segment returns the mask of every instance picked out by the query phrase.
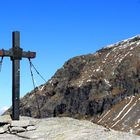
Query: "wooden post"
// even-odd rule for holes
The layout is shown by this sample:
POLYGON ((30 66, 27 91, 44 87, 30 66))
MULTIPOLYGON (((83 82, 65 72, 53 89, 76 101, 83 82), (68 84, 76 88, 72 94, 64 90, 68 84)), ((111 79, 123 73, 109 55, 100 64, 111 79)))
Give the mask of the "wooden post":
POLYGON ((19 47, 20 49, 20 33, 18 32, 13 32, 12 36, 13 44, 12 46, 13 50, 13 55, 14 53, 13 57, 11 58, 12 62, 12 119, 15 120, 19 120, 19 116, 20 112, 19 111, 20 95, 20 59, 16 58, 14 55, 17 55, 15 54, 19 52, 17 51, 16 53, 16 49, 18 50, 19 47))

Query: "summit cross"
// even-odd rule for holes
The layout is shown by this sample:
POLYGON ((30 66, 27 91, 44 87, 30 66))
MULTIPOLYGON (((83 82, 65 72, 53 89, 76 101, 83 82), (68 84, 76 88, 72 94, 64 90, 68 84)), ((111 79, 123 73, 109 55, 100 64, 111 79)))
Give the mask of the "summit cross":
POLYGON ((19 120, 20 111, 19 106, 20 108, 20 61, 23 57, 24 58, 32 59, 36 57, 36 52, 32 52, 30 51, 26 52, 21 48, 20 47, 20 32, 16 31, 14 32, 12 32, 12 48, 8 50, 3 50, 5 49, 0 50, 0 57, 10 57, 12 62, 12 120, 19 120))

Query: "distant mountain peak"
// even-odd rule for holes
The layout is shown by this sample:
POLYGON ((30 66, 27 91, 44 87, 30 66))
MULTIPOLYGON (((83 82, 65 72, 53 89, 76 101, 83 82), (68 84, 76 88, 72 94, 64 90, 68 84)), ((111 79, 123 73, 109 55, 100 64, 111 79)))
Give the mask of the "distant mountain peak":
POLYGON ((106 48, 110 48, 122 45, 129 45, 127 44, 131 45, 134 43, 138 42, 137 43, 139 46, 140 42, 139 44, 140 40, 140 35, 135 35, 137 36, 131 37, 131 38, 120 41, 114 44, 111 44, 107 46, 104 47, 106 48), (131 44, 131 43, 132 43, 132 44, 131 44))

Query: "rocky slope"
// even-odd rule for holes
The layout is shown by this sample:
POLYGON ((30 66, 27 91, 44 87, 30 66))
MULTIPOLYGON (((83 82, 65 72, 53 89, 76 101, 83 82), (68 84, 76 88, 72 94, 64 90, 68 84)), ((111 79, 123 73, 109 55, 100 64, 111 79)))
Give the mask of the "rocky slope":
POLYGON ((109 128, 116 129, 114 130, 119 130, 127 132, 132 132, 132 133, 140 135, 140 102, 140 95, 135 95, 137 96, 133 96, 127 97, 115 105, 109 110, 103 113, 99 118, 93 121, 97 123, 98 124, 100 124, 109 128))
POLYGON ((126 140, 124 139, 131 140, 139 140, 140 138, 139 136, 134 135, 130 133, 125 133, 119 132, 109 129, 103 127, 92 123, 88 121, 82 121, 70 118, 64 117, 59 118, 59 117, 43 119, 35 119, 27 117, 22 117, 20 118, 21 120, 20 121, 25 123, 29 121, 30 121, 35 124, 36 128, 36 130, 29 131, 17 133, 8 133, 0 134, 0 139, 5 140, 25 140, 29 139, 34 140, 107 140, 111 139, 116 140, 126 140))
POLYGON ((76 57, 69 60, 64 64, 62 68, 58 70, 52 78, 46 83, 37 88, 31 92, 21 99, 20 109, 21 115, 25 115, 27 116, 40 118, 60 116, 65 116, 82 119, 88 119, 105 126, 107 126, 117 130, 130 131, 130 130, 138 134, 140 128, 139 124, 140 116, 139 106, 140 102, 139 98, 140 94, 140 35, 132 38, 128 39, 101 49, 94 54, 90 54, 76 57))

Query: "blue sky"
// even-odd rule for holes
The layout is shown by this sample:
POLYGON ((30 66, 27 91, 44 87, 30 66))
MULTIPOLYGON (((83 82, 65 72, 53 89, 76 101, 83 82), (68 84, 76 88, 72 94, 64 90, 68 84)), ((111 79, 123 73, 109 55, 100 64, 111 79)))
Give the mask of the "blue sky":
MULTIPOLYGON (((37 57, 33 61, 34 64, 40 72, 47 80, 51 78, 58 68, 59 68, 70 58, 75 56, 84 54, 93 53, 97 50, 105 46, 136 35, 140 34, 140 0, 19 0, 0 0, 0 48, 8 49, 12 47, 11 40, 11 35, 12 31, 21 31, 21 47, 25 50, 31 50, 37 52, 37 57)), ((3 66, 2 71, 0 74, 0 108, 4 108, 11 105, 11 63, 9 58, 4 58, 3 66)), ((29 62, 24 58, 21 62, 21 96, 23 96, 28 92, 30 92, 33 88, 30 76, 29 69, 29 62)), ((36 74, 35 78, 38 86, 44 82, 36 74)))

